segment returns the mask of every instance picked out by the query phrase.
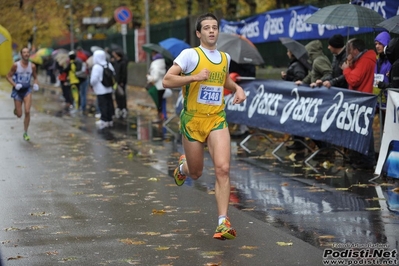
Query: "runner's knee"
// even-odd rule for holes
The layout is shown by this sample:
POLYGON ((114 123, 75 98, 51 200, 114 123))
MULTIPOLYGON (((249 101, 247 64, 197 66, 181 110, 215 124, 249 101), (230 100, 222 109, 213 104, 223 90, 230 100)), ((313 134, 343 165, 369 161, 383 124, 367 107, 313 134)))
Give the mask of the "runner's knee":
POLYGON ((228 177, 229 175, 229 173, 230 167, 228 163, 224 163, 224 164, 216 166, 215 167, 215 173, 217 177, 228 177))
POLYGON ((197 170, 193 172, 190 171, 190 175, 189 173, 190 178, 194 179, 195 180, 201 177, 203 172, 202 170, 197 170))

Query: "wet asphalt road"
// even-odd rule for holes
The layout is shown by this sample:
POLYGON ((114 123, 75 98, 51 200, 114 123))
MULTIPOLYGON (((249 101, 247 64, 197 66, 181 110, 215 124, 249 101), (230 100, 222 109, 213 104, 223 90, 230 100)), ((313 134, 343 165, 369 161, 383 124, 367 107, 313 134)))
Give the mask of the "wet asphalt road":
MULTIPOLYGON (((4 191, 7 199, 13 199, 12 209, 3 209, 2 221, 0 225, 6 225, 2 234, 3 246, 7 247, 2 257, 11 258, 8 265, 26 265, 26 257, 37 255, 37 241, 43 241, 43 255, 58 257, 54 261, 80 265, 77 261, 92 265, 125 263, 147 265, 142 258, 121 259, 125 256, 123 250, 115 261, 100 261, 90 264, 81 257, 91 258, 88 253, 79 256, 63 257, 58 253, 60 249, 55 241, 52 248, 46 240, 46 236, 36 232, 44 229, 42 222, 57 214, 59 218, 59 230, 50 233, 63 239, 63 251, 66 239, 71 238, 71 243, 85 235, 107 235, 110 227, 118 231, 122 243, 131 241, 130 245, 139 245, 131 237, 122 238, 123 230, 127 229, 129 219, 137 219, 131 213, 131 208, 123 209, 117 204, 115 199, 122 201, 124 206, 141 206, 138 200, 129 201, 129 197, 135 198, 148 182, 140 182, 141 188, 135 186, 135 182, 127 179, 130 173, 120 170, 127 160, 135 160, 157 171, 143 174, 142 179, 161 178, 171 175, 178 157, 182 150, 177 132, 177 120, 173 120, 162 130, 150 123, 153 113, 145 104, 140 107, 140 115, 132 111, 128 121, 119 121, 111 131, 99 132, 94 128, 94 117, 60 115, 61 103, 58 95, 49 90, 35 94, 35 111, 48 114, 38 122, 32 116, 32 141, 28 143, 21 141, 18 147, 2 147, 3 155, 6 149, 20 149, 22 157, 32 159, 32 165, 18 165, 18 157, 3 159, 1 168, 7 177, 15 175, 15 170, 8 167, 12 162, 23 179, 6 179, 15 182, 4 191), (76 205, 86 204, 81 199, 110 204, 105 211, 99 204, 92 216, 77 212, 76 205), (54 147, 52 156, 62 158, 57 161, 35 157, 35 151, 45 145, 54 147), (38 238, 32 246, 36 249, 29 250, 30 243, 20 243, 25 237, 6 239, 12 231, 28 236, 33 230, 38 238), (111 219, 104 228, 104 221, 113 216, 110 211, 127 213, 121 225, 113 224, 111 219), (66 231, 61 224, 69 219, 76 220, 77 232, 66 231), (9 251, 11 246, 24 246, 23 259, 9 251), (25 182, 29 176, 34 176, 36 170, 41 177, 41 184, 25 182), (24 198, 36 197, 41 202, 37 208, 24 202, 24 198), (106 181, 96 182, 96 175, 110 173, 116 173, 106 181), (62 187, 69 186, 70 192, 58 191, 56 177, 61 178, 62 187), (13 220, 16 205, 19 213, 29 214, 26 218, 13 220), (41 195, 29 195, 29 187, 42 189, 41 195), (61 142, 51 137, 55 134, 64 136, 61 142), (40 133, 40 145, 33 140, 40 133), (25 188, 21 196, 18 192, 21 185, 25 188), (117 189, 132 186, 136 190, 126 189, 117 189), (64 133, 66 125, 72 130, 64 133), (115 180, 122 180, 118 185, 113 184, 115 180), (63 203, 69 206, 56 206, 63 203), (97 225, 96 220, 103 221, 97 225)), ((276 157, 271 151, 284 139, 282 134, 267 132, 273 143, 261 137, 252 138, 243 149, 240 145, 242 138, 232 139, 233 156, 231 176, 232 182, 231 204, 238 211, 254 218, 258 222, 269 224, 287 234, 311 244, 320 251, 334 243, 387 244, 389 249, 398 249, 399 227, 398 194, 391 192, 396 180, 382 180, 368 181, 373 177, 372 172, 354 170, 340 158, 314 158, 309 165, 304 165, 299 154, 288 153, 284 148, 279 150, 276 157)), ((207 156, 204 175, 198 182, 186 181, 187 194, 193 189, 202 193, 206 197, 214 193, 214 179, 211 162, 207 156)), ((21 127, 22 121, 14 119, 11 114, 1 117, 17 129, 21 127)), ((160 191, 146 192, 145 201, 151 201, 160 191)), ((223 260, 224 265, 252 265, 242 262, 223 260)), ((141 233, 145 235, 157 235, 156 231, 142 229, 141 233)), ((165 265, 181 265, 171 258, 165 265)), ((105 243, 98 255, 108 252, 105 243)), ((13 137, 22 138, 17 132, 13 137)), ((96 239, 86 240, 85 245, 96 239)), ((201 262, 193 265, 208 265, 201 262)), ((163 197, 176 197, 171 194, 163 197)), ((3 109, 1 114, 8 114, 3 109)))

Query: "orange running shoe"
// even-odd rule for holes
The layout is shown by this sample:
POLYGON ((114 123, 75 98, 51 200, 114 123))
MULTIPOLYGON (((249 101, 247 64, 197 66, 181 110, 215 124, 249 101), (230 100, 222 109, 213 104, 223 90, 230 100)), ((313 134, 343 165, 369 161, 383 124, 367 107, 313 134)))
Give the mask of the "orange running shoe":
POLYGON ((228 218, 226 218, 216 229, 215 233, 213 237, 213 238, 221 240, 225 240, 227 239, 231 240, 236 238, 236 230, 232 228, 228 218))
POLYGON ((179 161, 178 165, 174 171, 174 177, 176 185, 181 186, 183 185, 186 179, 186 175, 181 174, 180 170, 180 166, 186 161, 186 159, 185 155, 181 155, 179 159, 179 161))

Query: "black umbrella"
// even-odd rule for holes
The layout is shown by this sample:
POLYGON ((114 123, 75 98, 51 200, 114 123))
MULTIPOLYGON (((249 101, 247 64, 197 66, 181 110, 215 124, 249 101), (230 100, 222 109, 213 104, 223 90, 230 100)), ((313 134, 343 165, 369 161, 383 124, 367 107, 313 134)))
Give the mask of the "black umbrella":
POLYGON ((167 50, 160 46, 160 45, 152 43, 147 43, 142 45, 142 48, 145 52, 150 53, 153 51, 155 51, 159 53, 163 56, 165 60, 173 61, 174 59, 173 55, 167 50))
POLYGON ((396 15, 377 24, 376 26, 385 28, 387 30, 391 33, 394 33, 399 34, 399 15, 396 15))
POLYGON ((246 38, 242 36, 234 34, 220 32, 217 43, 217 50, 228 53, 231 57, 231 61, 232 60, 239 64, 244 64, 261 65, 265 63, 262 57, 254 44, 246 38))
POLYGON ((294 55, 296 59, 302 63, 308 70, 311 70, 312 68, 311 64, 308 61, 309 57, 306 49, 305 46, 298 42, 290 38, 286 37, 281 37, 279 38, 282 44, 294 55))

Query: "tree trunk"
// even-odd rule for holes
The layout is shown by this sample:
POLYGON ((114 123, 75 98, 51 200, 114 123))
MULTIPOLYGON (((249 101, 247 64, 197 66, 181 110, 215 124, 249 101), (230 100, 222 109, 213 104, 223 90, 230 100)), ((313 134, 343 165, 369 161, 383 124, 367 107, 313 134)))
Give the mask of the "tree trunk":
POLYGON ((210 4, 210 0, 197 0, 198 5, 199 9, 199 13, 205 13, 209 12, 208 9, 209 11, 210 4))
POLYGON ((229 20, 236 20, 237 18, 237 8, 238 0, 229 0, 227 1, 226 14, 226 19, 229 20))
POLYGON ((250 14, 251 16, 256 14, 256 10, 257 6, 256 0, 245 0, 245 2, 249 5, 250 9, 250 14))

